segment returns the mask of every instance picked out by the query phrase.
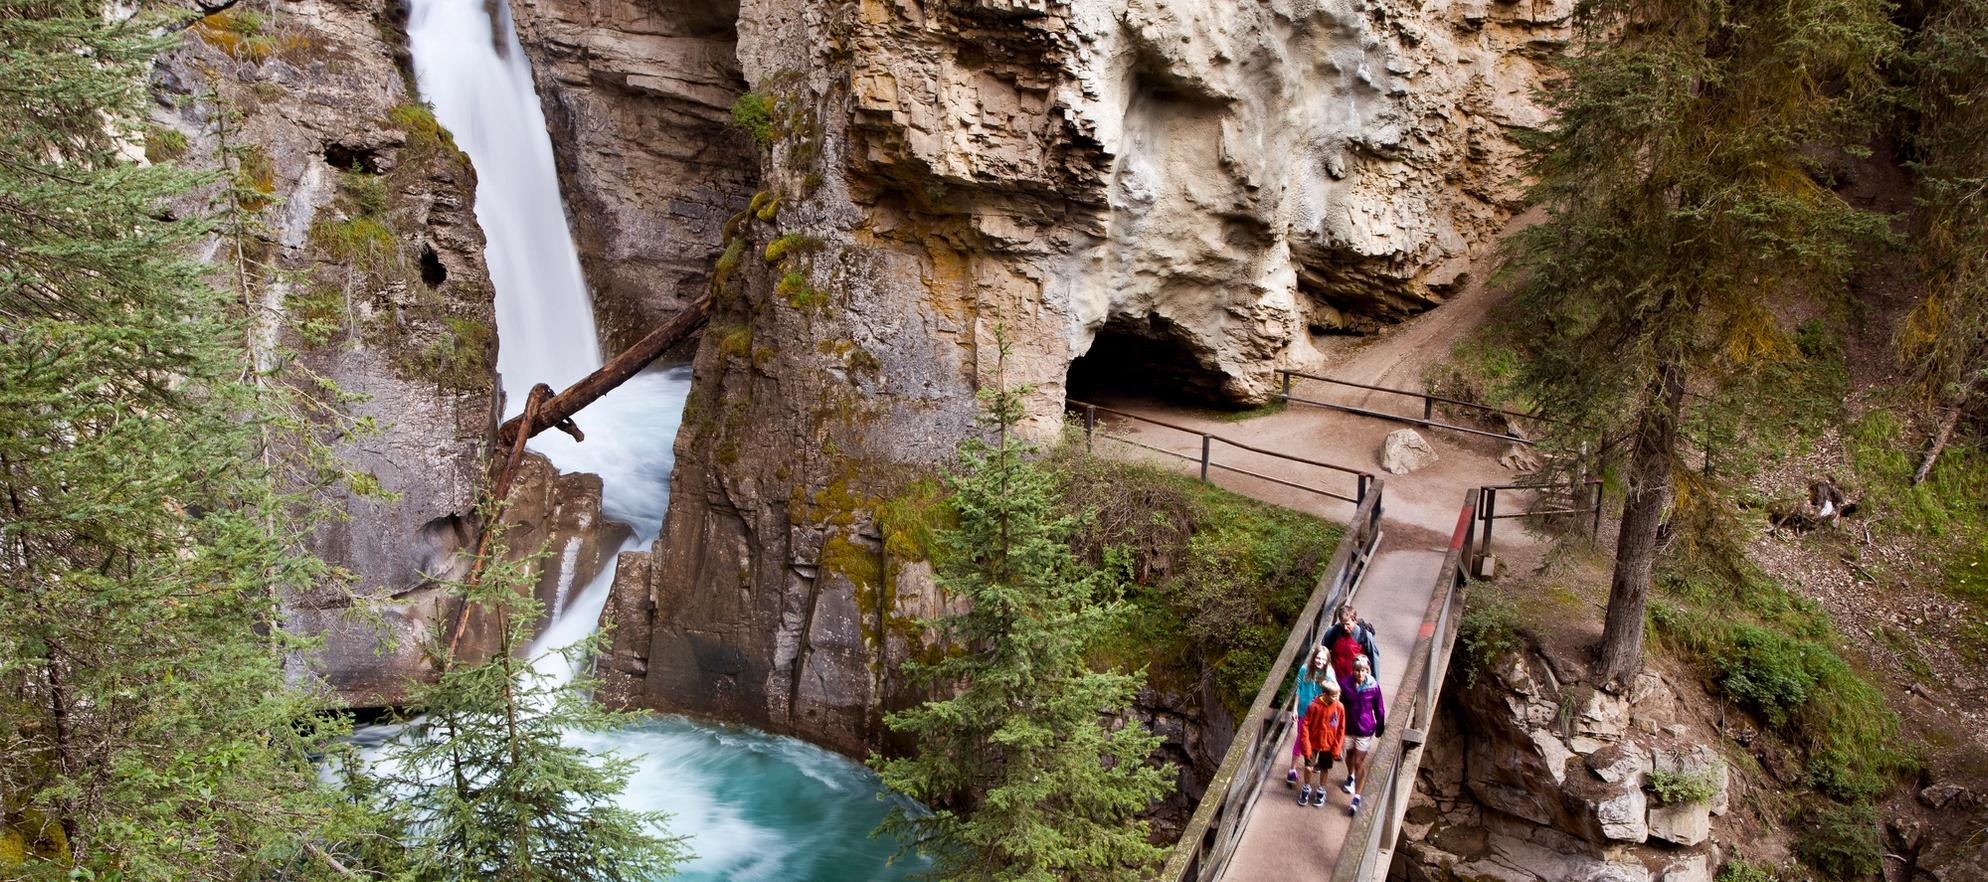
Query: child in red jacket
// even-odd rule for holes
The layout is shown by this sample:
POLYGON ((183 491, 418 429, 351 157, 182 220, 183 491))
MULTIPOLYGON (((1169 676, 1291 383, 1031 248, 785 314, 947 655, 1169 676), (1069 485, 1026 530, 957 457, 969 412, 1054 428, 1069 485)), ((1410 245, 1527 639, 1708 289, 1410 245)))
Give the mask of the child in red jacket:
POLYGON ((1328 681, 1301 719, 1297 735, 1298 748, 1305 759, 1306 783, 1298 798, 1298 805, 1323 806, 1327 798, 1326 776, 1336 760, 1341 759, 1344 743, 1345 711, 1340 701, 1341 689, 1337 683, 1328 681))

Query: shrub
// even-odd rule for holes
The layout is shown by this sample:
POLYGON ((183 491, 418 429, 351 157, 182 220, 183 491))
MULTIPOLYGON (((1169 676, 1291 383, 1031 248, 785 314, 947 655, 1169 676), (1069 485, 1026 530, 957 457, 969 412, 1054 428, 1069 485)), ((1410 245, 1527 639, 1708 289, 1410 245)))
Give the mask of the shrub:
POLYGON ((773 139, 772 110, 770 101, 766 96, 759 93, 748 91, 740 96, 731 107, 731 113, 735 124, 749 133, 757 144, 764 148, 771 146, 773 139))
POLYGON ((1106 462, 1067 444, 1056 453, 1068 506, 1088 513, 1072 542, 1087 560, 1123 568, 1132 585, 1128 590, 1131 611, 1104 651, 1114 662, 1151 664, 1156 684, 1193 688, 1204 665, 1213 672, 1217 697, 1234 713, 1248 708, 1337 544, 1342 530, 1317 518, 1258 502, 1156 467, 1106 462))
POLYGON ((1735 859, 1725 863, 1720 869, 1715 882, 1778 882, 1778 877, 1769 870, 1742 859, 1735 859))
POLYGON ((1795 845, 1795 852, 1801 860, 1820 872, 1836 879, 1865 879, 1881 871, 1883 858, 1876 809, 1868 804, 1843 805, 1828 804, 1811 811, 1795 845))
POLYGON ((1818 678, 1810 669, 1809 644, 1756 626, 1740 624, 1736 626, 1729 642, 1713 659, 1720 673, 1719 684, 1723 691, 1765 719, 1771 727, 1778 729, 1786 727, 1795 709, 1805 703, 1818 678))
POLYGON ((1716 773, 1711 771, 1684 773, 1655 770, 1646 774, 1643 784, 1652 793, 1652 801, 1659 806, 1680 805, 1710 801, 1718 792, 1716 773))
POLYGON ((1487 593, 1469 598, 1464 615, 1459 624, 1456 649, 1459 654, 1456 659, 1466 688, 1475 684, 1477 674, 1508 654, 1523 649, 1526 639, 1522 616, 1508 596, 1501 593, 1487 593))

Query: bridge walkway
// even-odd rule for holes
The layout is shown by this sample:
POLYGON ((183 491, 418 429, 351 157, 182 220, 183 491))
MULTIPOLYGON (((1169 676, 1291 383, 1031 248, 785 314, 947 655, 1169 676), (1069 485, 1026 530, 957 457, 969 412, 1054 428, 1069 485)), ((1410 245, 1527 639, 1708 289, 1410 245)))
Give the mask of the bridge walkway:
MULTIPOLYGON (((1349 545, 1372 543, 1334 557, 1343 573, 1329 573, 1299 622, 1272 681, 1287 682, 1303 646, 1315 642, 1320 620, 1348 594, 1376 629, 1390 728, 1369 770, 1374 783, 1362 782, 1363 808, 1356 819, 1338 783, 1344 779, 1344 765, 1334 770, 1326 806, 1300 808, 1285 781, 1293 735, 1274 706, 1252 708, 1203 800, 1221 807, 1198 812, 1168 869, 1167 882, 1283 880, 1293 877, 1373 880, 1386 873, 1386 857, 1413 784, 1421 743, 1447 662, 1462 574, 1474 561, 1478 488, 1503 484, 1514 475, 1497 461, 1511 440, 1444 428, 1444 416, 1427 401, 1402 401, 1400 393, 1341 386, 1300 375, 1292 379, 1293 403, 1279 412, 1241 422, 1225 422, 1216 414, 1133 397, 1090 402, 1094 448, 1103 454, 1181 468, 1244 495, 1348 524, 1349 545), (1381 441, 1404 422, 1415 423, 1438 455, 1437 462, 1404 476, 1380 474, 1381 441), (1354 502, 1371 481, 1378 492, 1371 508, 1354 502), (1354 853, 1345 855, 1349 834, 1359 840, 1354 853)), ((1519 529, 1501 531, 1501 552, 1536 555, 1539 544, 1519 529)), ((1267 688, 1258 705, 1286 700, 1267 688)))

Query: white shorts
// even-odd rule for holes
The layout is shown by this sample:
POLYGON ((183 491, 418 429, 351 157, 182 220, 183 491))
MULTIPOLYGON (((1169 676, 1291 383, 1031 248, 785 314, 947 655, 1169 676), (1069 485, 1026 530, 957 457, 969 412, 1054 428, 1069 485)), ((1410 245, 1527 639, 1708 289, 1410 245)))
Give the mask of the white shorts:
POLYGON ((1353 749, 1366 753, 1374 750, 1377 744, 1377 736, 1373 735, 1355 736, 1352 740, 1352 745, 1353 749))

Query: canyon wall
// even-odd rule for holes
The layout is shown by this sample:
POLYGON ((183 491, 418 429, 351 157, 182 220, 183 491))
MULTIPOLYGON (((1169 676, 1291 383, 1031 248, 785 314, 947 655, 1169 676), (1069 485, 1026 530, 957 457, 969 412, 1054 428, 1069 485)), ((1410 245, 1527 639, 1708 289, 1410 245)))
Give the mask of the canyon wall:
MULTIPOLYGON (((389 0, 299 1, 237 6, 196 20, 153 71, 154 125, 144 146, 149 158, 222 171, 222 183, 198 198, 220 200, 222 234, 210 246, 217 284, 243 292, 254 308, 257 367, 275 383, 292 384, 314 402, 299 413, 310 434, 329 440, 345 479, 310 473, 289 475, 292 481, 317 486, 335 515, 304 540, 307 548, 347 574, 285 601, 291 628, 324 639, 320 648, 296 660, 298 672, 318 674, 347 705, 376 706, 402 701, 409 682, 433 671, 428 642, 436 625, 453 623, 459 606, 442 583, 463 576, 480 533, 475 507, 487 476, 488 444, 498 407, 492 292, 473 206, 476 177, 468 161, 411 89, 399 7, 389 0)), ((508 510, 509 544, 521 554, 549 542, 574 553, 553 558, 540 574, 538 594, 549 602, 574 582, 587 580, 623 535, 600 532, 598 479, 557 474, 536 457, 523 468, 508 510)), ((493 624, 471 615, 465 653, 486 655, 495 644, 493 624)))
POLYGON ((884 744, 881 710, 914 699, 899 664, 926 649, 914 621, 941 608, 927 566, 892 538, 904 527, 878 512, 977 429, 975 392, 992 384, 1027 387, 1032 435, 1057 431, 1069 366, 1088 352, 1125 361, 1182 389, 1234 403, 1262 400, 1276 368, 1314 364, 1324 335, 1369 330, 1441 301, 1517 205, 1515 130, 1543 119, 1530 97, 1564 36, 1569 3, 1105 2, 1101 0, 750 0, 725 2, 513 0, 562 154, 568 196, 589 268, 670 266, 595 286, 603 315, 654 315, 709 289, 713 314, 698 351, 663 537, 653 552, 625 555, 608 620, 617 627, 606 670, 611 699, 787 731, 854 754, 884 744))

